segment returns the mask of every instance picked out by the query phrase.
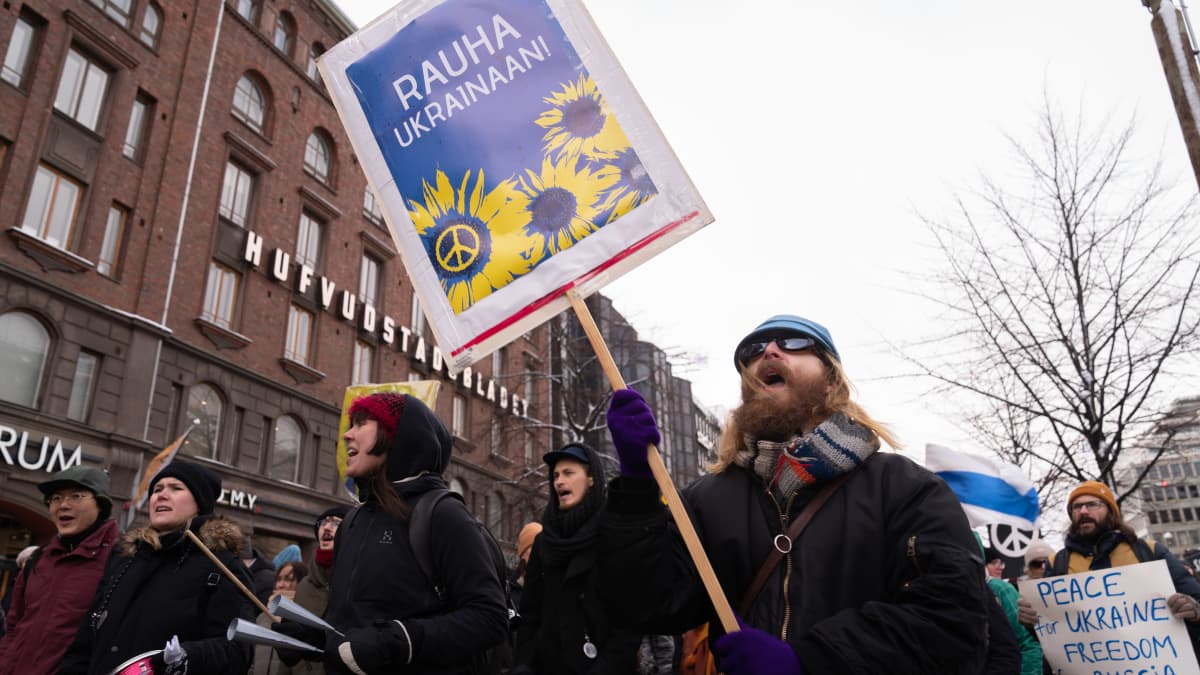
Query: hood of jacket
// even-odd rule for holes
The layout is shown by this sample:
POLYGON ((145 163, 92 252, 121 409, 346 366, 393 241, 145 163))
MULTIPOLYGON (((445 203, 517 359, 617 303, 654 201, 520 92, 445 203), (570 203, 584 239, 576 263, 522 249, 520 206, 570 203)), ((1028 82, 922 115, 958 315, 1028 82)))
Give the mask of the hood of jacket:
POLYGON ((386 471, 388 480, 394 483, 419 476, 424 473, 442 474, 449 465, 452 447, 451 434, 430 408, 414 396, 406 395, 407 400, 396 428, 396 433, 388 452, 386 471))
MULTIPOLYGON (((204 544, 213 552, 226 551, 236 555, 240 551, 243 539, 243 535, 237 524, 221 516, 209 516, 194 517, 189 525, 189 529, 197 535, 204 544)), ((140 544, 144 544, 155 550, 163 548, 159 532, 147 525, 127 532, 123 535, 121 553, 126 557, 132 556, 140 544)))

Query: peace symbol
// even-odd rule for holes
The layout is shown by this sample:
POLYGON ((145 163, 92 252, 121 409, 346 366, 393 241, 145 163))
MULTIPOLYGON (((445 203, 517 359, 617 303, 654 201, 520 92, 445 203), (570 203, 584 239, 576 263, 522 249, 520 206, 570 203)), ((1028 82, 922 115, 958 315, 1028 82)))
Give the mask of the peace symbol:
POLYGON ((448 226, 437 238, 435 244, 435 254, 439 265, 444 269, 451 272, 459 272, 470 266, 475 260, 479 254, 481 244, 477 233, 469 226, 461 224, 448 226))
POLYGON ((995 548, 1007 556, 1016 558, 1023 556, 1033 538, 1034 530, 1023 530, 1016 527, 1000 524, 990 524, 989 529, 990 540, 995 548))

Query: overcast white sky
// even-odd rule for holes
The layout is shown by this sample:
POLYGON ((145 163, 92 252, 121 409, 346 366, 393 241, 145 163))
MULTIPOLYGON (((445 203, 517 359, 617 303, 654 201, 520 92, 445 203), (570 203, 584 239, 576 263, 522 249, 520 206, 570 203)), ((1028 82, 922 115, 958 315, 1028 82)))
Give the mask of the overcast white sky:
MULTIPOLYGON (((821 2, 674 0, 585 0, 585 4, 711 209, 717 221, 603 290, 643 336, 669 351, 679 349, 708 359, 708 364, 680 374, 693 381, 695 396, 710 406, 734 407, 739 388, 730 353, 738 340, 767 316, 784 312, 805 315, 828 326, 866 408, 896 429, 909 452, 920 459, 928 441, 979 453, 946 418, 944 402, 921 399, 926 383, 891 379, 905 369, 884 341, 903 344, 943 334, 930 309, 907 294, 921 270, 937 262, 917 213, 945 214, 953 192, 975 186, 980 173, 998 173, 1008 159, 1004 133, 1028 137, 1045 95, 1070 111, 1082 104, 1092 118, 1138 116, 1141 153, 1164 156, 1168 171, 1190 190, 1194 184, 1149 25, 1150 16, 1139 0, 960 0, 821 2)), ((360 27, 396 4, 390 0, 336 0, 360 27)), ((1194 358, 1185 367, 1200 377, 1200 366, 1194 358)))

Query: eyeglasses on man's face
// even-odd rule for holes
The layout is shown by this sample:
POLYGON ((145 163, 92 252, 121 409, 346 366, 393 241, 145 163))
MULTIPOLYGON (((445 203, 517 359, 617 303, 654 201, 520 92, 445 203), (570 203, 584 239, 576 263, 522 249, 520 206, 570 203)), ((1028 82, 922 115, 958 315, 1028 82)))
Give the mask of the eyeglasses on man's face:
POLYGON ((342 520, 341 518, 334 516, 323 518, 318 524, 318 529, 328 526, 336 528, 341 524, 342 520))
POLYGON ((774 343, 782 350, 790 352, 797 352, 813 348, 816 344, 815 339, 805 336, 789 336, 785 337, 778 337, 766 340, 748 343, 741 346, 737 351, 736 356, 738 363, 744 367, 752 360, 761 355, 770 344, 774 343))
POLYGON ((64 503, 75 505, 80 503, 92 496, 92 493, 87 491, 77 491, 64 494, 62 493, 57 493, 49 497, 46 502, 49 506, 54 507, 58 506, 64 503))
POLYGON ((1104 507, 1104 503, 1100 501, 1077 501, 1070 506, 1072 512, 1077 513, 1084 511, 1094 512, 1104 507))

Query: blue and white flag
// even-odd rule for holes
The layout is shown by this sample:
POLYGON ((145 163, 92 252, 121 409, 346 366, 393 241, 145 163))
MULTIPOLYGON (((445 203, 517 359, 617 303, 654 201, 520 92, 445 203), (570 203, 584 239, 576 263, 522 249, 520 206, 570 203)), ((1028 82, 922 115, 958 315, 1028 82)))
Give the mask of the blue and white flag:
POLYGON ((1026 530, 1034 530, 1039 513, 1039 502, 1036 489, 1018 466, 959 452, 934 444, 927 444, 925 466, 944 480, 958 497, 963 506, 971 526, 975 527, 1000 523, 1026 530))

